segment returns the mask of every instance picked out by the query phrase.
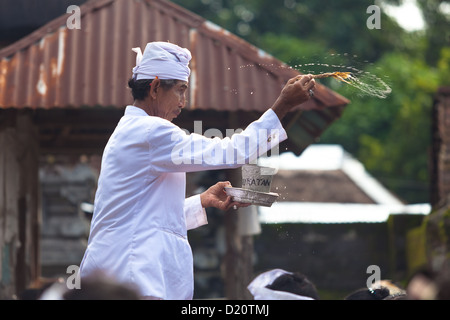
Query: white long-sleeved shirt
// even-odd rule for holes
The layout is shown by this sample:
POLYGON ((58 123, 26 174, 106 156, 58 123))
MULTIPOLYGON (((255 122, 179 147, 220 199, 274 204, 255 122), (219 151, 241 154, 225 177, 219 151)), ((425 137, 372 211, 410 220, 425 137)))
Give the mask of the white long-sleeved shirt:
POLYGON ((169 121, 158 117, 149 116, 142 109, 128 105, 123 115, 105 147, 94 205, 94 210, 88 244, 80 269, 81 279, 96 271, 101 271, 116 278, 118 281, 132 283, 137 286, 142 296, 165 299, 193 299, 193 256, 187 237, 187 230, 195 228, 207 223, 206 213, 201 204, 199 195, 185 199, 185 172, 215 169, 235 168, 254 160, 288 137, 275 113, 270 109, 240 133, 226 138, 207 138, 196 133, 189 134, 169 121))

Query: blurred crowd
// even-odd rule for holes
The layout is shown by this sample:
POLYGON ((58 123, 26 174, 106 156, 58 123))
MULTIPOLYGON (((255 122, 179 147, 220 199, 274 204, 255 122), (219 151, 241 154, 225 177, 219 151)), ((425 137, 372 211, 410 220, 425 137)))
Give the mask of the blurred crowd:
MULTIPOLYGON (((383 280, 375 282, 369 287, 363 285, 340 299, 343 300, 450 300, 450 270, 447 268, 440 272, 435 272, 428 270, 420 270, 412 275, 404 287, 389 280, 383 280)), ((140 300, 137 289, 130 285, 116 282, 111 278, 98 274, 90 278, 83 280, 79 289, 69 289, 63 278, 41 284, 35 288, 25 290, 17 299, 22 300, 140 300)), ((313 282, 305 275, 299 272, 291 272, 280 269, 273 269, 260 274, 249 284, 248 289, 255 300, 320 300, 319 292, 313 282)))
MULTIPOLYGON (((345 300, 450 300, 450 270, 445 268, 439 272, 435 272, 425 269, 416 271, 407 282, 406 286, 402 286, 389 280, 382 280, 374 282, 370 287, 364 286, 353 291, 340 299, 345 300)), ((277 269, 266 272, 260 275, 249 285, 249 289, 252 293, 255 299, 268 300, 280 298, 280 299, 313 300, 320 300, 319 293, 314 283, 303 274, 298 272, 293 273, 281 270, 282 274, 274 274, 273 273, 277 269), (266 275, 273 274, 272 279, 266 275), (257 289, 253 286, 258 282, 257 289), (277 292, 284 292, 281 296, 277 292), (291 293, 287 296, 285 293, 291 293)))

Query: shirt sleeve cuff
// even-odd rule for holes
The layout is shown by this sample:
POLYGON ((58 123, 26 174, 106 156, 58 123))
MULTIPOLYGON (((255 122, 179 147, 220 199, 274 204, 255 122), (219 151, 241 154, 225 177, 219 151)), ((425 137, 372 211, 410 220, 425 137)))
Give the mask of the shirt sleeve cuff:
POLYGON ((208 223, 207 218, 206 210, 202 207, 200 198, 200 194, 198 194, 185 199, 184 210, 186 220, 186 224, 187 230, 195 229, 195 228, 199 227, 208 223))
POLYGON ((263 114, 262 118, 269 118, 270 125, 272 130, 272 132, 277 132, 278 134, 278 142, 281 142, 287 139, 287 134, 284 128, 283 127, 281 122, 275 112, 270 108, 263 114))

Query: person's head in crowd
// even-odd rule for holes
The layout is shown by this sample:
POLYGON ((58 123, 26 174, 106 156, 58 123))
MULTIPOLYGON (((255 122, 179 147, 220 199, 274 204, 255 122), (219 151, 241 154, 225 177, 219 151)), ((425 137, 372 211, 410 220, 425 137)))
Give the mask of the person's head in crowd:
POLYGON ((140 297, 136 289, 131 285, 118 282, 113 279, 102 274, 96 273, 96 274, 81 280, 81 284, 79 288, 68 289, 67 285, 62 282, 57 282, 43 291, 43 292, 39 299, 42 300, 139 300, 140 297))
POLYGON ((280 269, 275 269, 263 273, 258 276, 252 281, 248 287, 248 289, 252 294, 255 300, 315 300, 319 299, 319 294, 314 284, 304 275, 298 272, 293 273, 280 269))
POLYGON ((407 288, 407 292, 409 296, 412 300, 436 300, 438 293, 438 287, 436 281, 437 274, 433 271, 426 269, 416 271, 414 274, 413 274, 408 282, 407 288))
POLYGON ((354 291, 345 297, 344 300, 383 300, 390 295, 389 289, 385 287, 375 288, 369 288, 365 287, 354 291))

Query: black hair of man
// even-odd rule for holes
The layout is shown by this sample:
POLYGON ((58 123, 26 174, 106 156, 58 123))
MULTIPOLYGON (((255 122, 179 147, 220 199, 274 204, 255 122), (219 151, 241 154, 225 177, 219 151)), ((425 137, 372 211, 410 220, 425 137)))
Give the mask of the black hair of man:
MULTIPOLYGON (((148 95, 150 90, 150 86, 153 80, 154 79, 147 79, 135 80, 134 78, 130 78, 128 82, 128 87, 131 88, 131 92, 134 99, 135 100, 144 100, 148 95)), ((160 82, 161 86, 164 90, 168 90, 170 89, 177 84, 178 80, 171 80, 161 79, 160 82)))
POLYGON ((318 292, 315 286, 305 275, 298 272, 292 273, 284 274, 275 279, 271 284, 265 287, 273 290, 282 291, 313 298, 313 299, 318 300, 319 296, 318 292))
POLYGON ((350 294, 346 297, 345 296, 345 300, 382 300, 389 296, 390 292, 388 288, 384 287, 381 287, 376 289, 368 288, 362 288, 355 291, 350 294))

